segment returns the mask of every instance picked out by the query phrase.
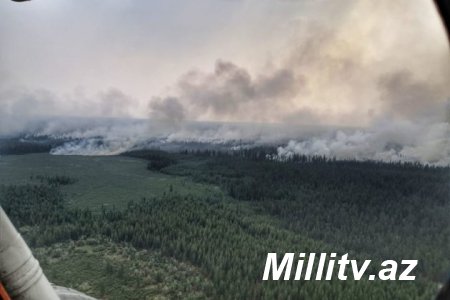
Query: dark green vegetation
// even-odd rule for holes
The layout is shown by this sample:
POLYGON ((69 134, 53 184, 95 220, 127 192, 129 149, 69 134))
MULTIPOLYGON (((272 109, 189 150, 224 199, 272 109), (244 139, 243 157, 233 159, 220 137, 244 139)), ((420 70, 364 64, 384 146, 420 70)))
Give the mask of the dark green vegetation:
POLYGON ((21 154, 38 153, 49 153, 52 147, 52 146, 46 143, 40 143, 23 141, 20 139, 5 139, 0 141, 0 155, 4 155, 13 154, 17 155, 21 154))
POLYGON ((64 143, 66 141, 63 139, 53 139, 45 136, 41 137, 33 137, 32 139, 28 139, 24 136, 25 137, 4 138, 0 137, 0 155, 18 155, 36 153, 49 153, 51 149, 64 143))
POLYGON ((139 151, 127 152, 122 155, 132 157, 144 159, 148 161, 147 168, 148 170, 157 171, 161 171, 162 169, 174 164, 177 162, 173 156, 166 152, 158 150, 143 150, 139 151))
MULTIPOLYGON (((271 299, 430 299, 436 292, 437 282, 444 279, 450 265, 450 169, 407 164, 387 164, 371 162, 329 161, 323 158, 296 157, 291 162, 268 161, 264 148, 230 154, 211 152, 171 154, 152 151, 127 154, 153 161, 171 161, 158 172, 146 170, 144 161, 126 157, 90 158, 39 156, 41 161, 48 160, 40 168, 35 164, 21 170, 15 157, 2 157, 4 167, 0 172, 0 179, 9 177, 3 170, 13 170, 14 179, 0 181, 9 184, 0 191, 0 202, 40 257, 53 257, 56 252, 61 258, 44 260, 44 269, 53 281, 110 299, 135 299, 129 292, 125 298, 118 291, 105 288, 103 282, 109 278, 114 282, 124 281, 124 289, 146 291, 140 299, 160 297, 176 298, 271 299), (377 262, 387 259, 419 259, 420 263, 416 273, 418 280, 414 282, 349 281, 261 282, 267 252, 329 252, 348 253, 352 259, 371 259, 377 262), (118 207, 102 206, 100 202, 68 202, 67 189, 94 185, 95 180, 102 182, 110 172, 112 180, 107 187, 119 193, 117 185, 121 180, 148 193, 144 196, 123 184, 123 189, 129 193, 118 207), (59 164, 68 166, 64 176, 78 180, 67 186, 29 178, 30 173, 58 178, 59 164), (134 282, 137 273, 155 271, 162 276, 151 273, 139 283, 134 282), (62 270, 74 268, 73 261, 78 261, 76 276, 67 276, 62 270), (132 178, 142 183, 135 186, 129 178, 134 170, 138 176, 132 178), (91 259, 105 267, 90 268, 91 259), (75 173, 70 166, 75 162, 82 165, 75 173), (155 263, 151 256, 163 260, 162 266, 155 263), (146 259, 136 254, 145 250, 146 259), (165 184, 153 184, 163 177, 165 184), (99 259, 100 253, 107 253, 103 259, 99 259), (90 185, 82 180, 89 177, 90 185), (25 171, 28 179, 22 179, 25 171), (165 284, 158 285, 160 278, 165 284), (102 272, 108 267, 111 272, 102 272), (163 287, 160 293, 154 292, 163 287)), ((367 274, 376 274, 373 267, 367 274)), ((120 196, 112 203, 119 204, 120 196)))
POLYGON ((55 244, 50 247, 36 248, 34 252, 44 269, 48 270, 47 275, 55 284, 82 290, 92 296, 104 299, 134 299, 139 300, 151 298, 202 299, 207 297, 202 291, 211 289, 212 283, 190 264, 182 263, 174 259, 166 257, 155 251, 142 250, 138 251, 131 247, 112 243, 106 240, 96 239, 87 239, 61 244, 55 244))
POLYGON ((207 159, 200 165, 194 167, 188 162, 174 166, 166 171, 172 174, 189 176, 198 181, 219 185, 232 197, 239 200, 257 202, 258 206, 268 214, 282 221, 285 227, 306 236, 326 242, 334 247, 339 246, 341 250, 385 259, 389 257, 399 260, 409 257, 436 258, 440 259, 424 259, 421 270, 426 276, 435 280, 443 279, 448 274, 450 263, 450 174, 449 168, 424 167, 417 164, 388 164, 376 162, 337 161, 320 158, 295 157, 292 161, 282 163, 259 158, 251 152, 235 156, 218 156, 209 154, 212 159, 207 159))

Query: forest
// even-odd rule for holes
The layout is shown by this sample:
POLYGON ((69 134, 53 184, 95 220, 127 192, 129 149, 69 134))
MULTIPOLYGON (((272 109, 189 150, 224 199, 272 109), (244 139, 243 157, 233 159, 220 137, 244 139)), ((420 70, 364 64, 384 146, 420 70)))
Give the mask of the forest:
MULTIPOLYGON (((177 265, 186 264, 193 270, 171 286, 180 267, 162 268, 157 282, 168 280, 167 284, 163 298, 220 299, 429 299, 436 294, 438 284, 447 278, 450 266, 450 198, 450 169, 410 163, 385 163, 373 161, 339 161, 322 157, 295 156, 282 161, 273 158, 274 149, 269 147, 232 151, 184 151, 172 153, 155 150, 145 150, 123 153, 122 157, 131 157, 142 160, 142 166, 149 174, 160 173, 171 178, 186 178, 194 184, 203 184, 221 192, 205 192, 193 195, 180 192, 171 184, 161 195, 130 200, 123 207, 103 206, 98 210, 68 204, 63 186, 76 184, 83 178, 72 178, 70 173, 41 176, 25 184, 3 184, 0 189, 0 203, 33 249, 40 253, 52 253, 61 248, 66 255, 79 259, 80 253, 74 250, 75 245, 91 240, 94 245, 105 245, 99 251, 110 251, 116 247, 130 251, 152 251, 164 259, 173 259, 177 265), (337 252, 358 259, 386 260, 419 259, 419 265, 415 272, 417 280, 413 282, 354 281, 266 282, 261 281, 267 252, 337 252)), ((92 295, 106 299, 151 299, 157 297, 154 293, 142 294, 137 298, 130 293, 125 297, 93 280, 94 286, 84 289, 92 295)), ((47 260, 43 265, 51 280, 57 283, 83 288, 57 270, 62 266, 47 260)), ((121 278, 132 278, 136 272, 118 262, 121 278)), ((152 274, 140 276, 139 290, 145 291, 146 278, 152 274)))

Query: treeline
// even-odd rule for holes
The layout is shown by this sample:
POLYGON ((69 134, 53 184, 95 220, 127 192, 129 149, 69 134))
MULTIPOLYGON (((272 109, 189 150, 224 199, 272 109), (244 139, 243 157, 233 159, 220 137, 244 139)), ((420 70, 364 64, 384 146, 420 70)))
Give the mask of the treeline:
POLYGON ((47 136, 42 136, 32 137, 22 136, 20 137, 0 138, 0 155, 19 155, 37 153, 49 153, 52 149, 61 145, 70 140, 67 139, 59 138, 55 138, 47 136))
POLYGON ((52 144, 31 141, 27 141, 20 139, 0 139, 0 155, 18 155, 34 153, 49 153, 52 148, 52 144))
POLYGON ((222 150, 213 149, 197 150, 185 150, 180 152, 181 154, 186 155, 192 155, 197 157, 201 157, 205 158, 209 157, 214 158, 223 158, 230 157, 237 158, 254 161, 260 161, 269 159, 274 156, 277 152, 277 148, 270 146, 258 146, 260 147, 244 148, 240 148, 226 151, 222 150))
POLYGON ((163 151, 157 150, 139 150, 133 151, 123 153, 120 155, 126 156, 148 160, 147 169, 155 171, 160 171, 165 168, 177 162, 175 158, 174 158, 168 153, 163 151))

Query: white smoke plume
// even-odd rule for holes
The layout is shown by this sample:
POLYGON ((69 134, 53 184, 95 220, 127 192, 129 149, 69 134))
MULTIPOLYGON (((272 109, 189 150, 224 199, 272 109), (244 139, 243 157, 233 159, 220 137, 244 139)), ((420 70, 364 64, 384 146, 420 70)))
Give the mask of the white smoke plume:
POLYGON ((383 125, 365 131, 359 130, 348 132, 339 130, 330 135, 318 136, 302 141, 296 141, 292 140, 285 146, 279 147, 277 151, 276 159, 283 160, 289 159, 295 155, 305 155, 309 156, 316 155, 339 159, 373 160, 389 162, 421 162, 419 163, 441 166, 446 166, 450 165, 450 127, 449 123, 436 123, 425 126, 408 122, 404 123, 400 123, 383 125))
POLYGON ((211 147, 227 149, 238 146, 279 145, 287 142, 291 138, 308 138, 326 130, 322 128, 291 128, 285 125, 197 122, 184 122, 177 127, 169 126, 164 122, 144 120, 120 119, 106 119, 98 120, 76 118, 78 119, 59 119, 33 124, 27 132, 26 138, 31 139, 39 137, 46 137, 51 139, 67 141, 50 152, 56 155, 115 155, 126 151, 146 148, 181 149, 188 147, 211 147))
MULTIPOLYGON (((47 90, 12 89, 0 82, 0 135, 22 134, 67 139, 67 143, 52 150, 53 154, 103 155, 114 154, 133 149, 181 143, 198 143, 220 145, 279 145, 277 157, 283 159, 294 154, 321 155, 343 159, 351 158, 390 161, 414 161, 439 165, 449 164, 450 157, 449 144, 450 55, 446 38, 432 0, 326 1, 310 1, 310 12, 290 22, 289 43, 259 68, 244 66, 227 58, 218 59, 210 70, 196 68, 181 76, 177 82, 164 93, 149 97, 149 102, 140 107, 132 96, 116 87, 90 96, 77 88, 72 94, 55 93, 47 90), (139 115, 144 109, 150 120, 134 120, 125 118, 139 115), (88 117, 83 119, 67 118, 74 115, 88 117), (98 116, 111 118, 94 120, 98 116)), ((253 51, 265 51, 256 47, 253 51)))

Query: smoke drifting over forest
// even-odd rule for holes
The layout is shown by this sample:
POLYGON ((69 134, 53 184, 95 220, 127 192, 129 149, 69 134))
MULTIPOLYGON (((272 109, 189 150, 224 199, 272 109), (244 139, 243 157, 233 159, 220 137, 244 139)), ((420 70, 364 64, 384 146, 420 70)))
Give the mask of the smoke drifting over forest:
MULTIPOLYGON (((119 86, 93 93, 78 88, 71 92, 56 92, 47 87, 39 89, 19 88, 7 81, 0 83, 0 135, 23 134, 71 139, 65 144, 53 150, 53 154, 71 154, 94 155, 116 154, 130 149, 158 146, 173 143, 194 142, 236 146, 268 144, 278 146, 278 158, 283 159, 294 154, 321 155, 343 159, 372 159, 388 161, 416 161, 441 165, 450 164, 450 58, 448 46, 436 12, 430 1, 363 1, 347 0, 341 1, 303 1, 304 12, 288 18, 285 45, 257 66, 232 60, 234 56, 218 58, 209 62, 209 68, 203 65, 186 71, 172 84, 161 92, 143 97, 119 86), (84 119, 68 119, 63 116, 84 116, 84 119), (109 119, 92 120, 101 116, 109 119)), ((284 1, 274 1, 272 5, 299 5, 284 1)), ((0 74, 10 74, 0 61, 0 74)), ((254 52, 262 50, 255 46, 254 52)))

